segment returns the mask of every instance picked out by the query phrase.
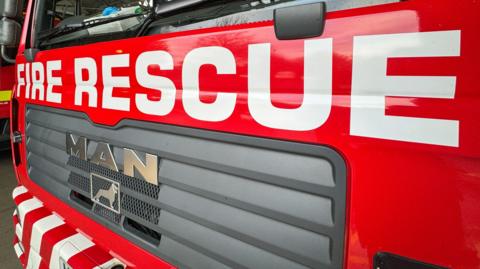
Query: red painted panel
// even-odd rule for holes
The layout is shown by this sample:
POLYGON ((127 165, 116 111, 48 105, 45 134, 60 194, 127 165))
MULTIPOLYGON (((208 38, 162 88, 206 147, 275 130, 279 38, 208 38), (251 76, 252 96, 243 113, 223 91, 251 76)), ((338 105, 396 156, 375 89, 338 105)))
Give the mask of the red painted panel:
MULTIPOLYGON (((253 119, 248 109, 247 98, 248 44, 272 43, 272 72, 273 104, 279 107, 296 108, 303 98, 303 40, 289 41, 276 40, 271 22, 251 24, 137 38, 40 52, 36 60, 40 62, 62 59, 62 87, 55 88, 63 94, 62 104, 57 104, 20 98, 20 125, 23 133, 24 105, 28 102, 86 112, 97 123, 111 125, 128 118, 277 139, 297 141, 330 146, 340 152, 348 164, 349 194, 346 238, 345 269, 372 269, 372 258, 377 251, 385 251, 452 268, 471 269, 480 267, 480 144, 478 63, 480 59, 478 48, 480 22, 478 18, 480 3, 476 1, 456 1, 413 0, 404 2, 374 7, 329 13, 324 38, 333 38, 333 88, 332 107, 327 121, 317 129, 306 131, 289 131, 262 126, 253 119), (407 97, 387 97, 387 115, 459 120, 459 147, 450 147, 355 136, 350 135, 350 111, 352 76, 353 36, 449 30, 461 30, 461 52, 459 57, 445 57, 418 59, 393 59, 388 62, 388 75, 456 76, 456 89, 454 99, 442 99, 407 97), (222 122, 207 122, 193 119, 185 112, 182 102, 182 65, 186 54, 193 49, 206 46, 222 46, 233 52, 236 60, 236 75, 216 75, 213 68, 203 68, 201 74, 202 102, 213 101, 219 90, 238 93, 234 113, 222 122), (74 106, 74 89, 73 58, 92 57, 97 63, 100 79, 102 56, 129 52, 131 68, 119 68, 113 71, 115 76, 128 76, 132 86, 128 89, 114 88, 115 95, 131 98, 131 112, 74 106), (177 89, 175 107, 167 116, 152 116, 141 113, 133 104, 135 92, 150 92, 140 87, 135 77, 134 64, 139 53, 151 50, 164 50, 173 55, 174 71, 151 70, 172 79, 177 89)), ((62 203, 30 181, 26 173, 25 156, 21 156, 24 163, 17 168, 19 180, 51 208, 87 234, 93 235, 97 243, 117 254, 138 268, 165 268, 161 261, 62 203)), ((99 105, 102 100, 102 83, 98 83, 99 105)), ((24 61, 23 56, 18 56, 20 64, 24 61)))
MULTIPOLYGON (((0 67, 0 91, 12 90, 15 82, 15 68, 14 64, 9 66, 0 67)), ((8 102, 0 101, 0 119, 9 117, 9 104, 8 102)))

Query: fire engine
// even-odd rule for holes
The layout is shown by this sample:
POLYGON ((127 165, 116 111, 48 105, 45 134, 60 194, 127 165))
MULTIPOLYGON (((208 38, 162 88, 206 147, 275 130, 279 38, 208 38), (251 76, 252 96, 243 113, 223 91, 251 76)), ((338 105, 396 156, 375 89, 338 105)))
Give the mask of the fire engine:
POLYGON ((9 121, 10 111, 9 113, 10 107, 9 102, 10 100, 15 78, 14 66, 5 62, 0 59, 0 150, 9 149, 10 143, 9 139, 10 135, 9 128, 10 125, 9 121))
POLYGON ((480 145, 478 64, 480 57, 477 47, 480 9, 480 1, 426 0, 233 0, 108 0, 28 0, 23 28, 17 23, 23 0, 5 0, 0 6, 0 43, 3 59, 15 61, 13 98, 11 104, 11 148, 18 184, 12 195, 17 208, 13 211, 14 248, 24 268, 219 268, 434 269, 448 268, 469 269, 480 268, 480 145), (3 54, 8 49, 17 49, 15 60, 3 54))

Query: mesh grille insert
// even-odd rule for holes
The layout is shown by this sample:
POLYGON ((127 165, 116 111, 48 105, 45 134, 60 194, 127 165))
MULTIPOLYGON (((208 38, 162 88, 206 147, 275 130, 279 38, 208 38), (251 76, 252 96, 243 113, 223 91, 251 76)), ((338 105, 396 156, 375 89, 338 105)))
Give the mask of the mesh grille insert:
POLYGON ((161 209, 151 205, 138 199, 132 197, 126 194, 124 194, 122 198, 121 206, 124 210, 133 214, 153 224, 158 224, 161 209))
POLYGON ((119 224, 121 219, 121 215, 114 212, 108 209, 97 204, 94 204, 93 208, 93 212, 94 212, 98 215, 102 216, 102 217, 115 223, 119 224))
POLYGON ((82 176, 72 172, 72 174, 71 172, 68 179, 68 183, 73 186, 77 189, 84 192, 85 194, 89 194, 90 192, 90 183, 88 178, 82 176))
POLYGON ((70 156, 67 164, 71 166, 79 169, 89 173, 96 173, 106 177, 110 179, 120 183, 124 187, 126 187, 132 190, 148 196, 154 199, 158 199, 160 187, 149 183, 143 180, 132 177, 127 176, 123 174, 109 169, 80 159, 74 156, 70 156))

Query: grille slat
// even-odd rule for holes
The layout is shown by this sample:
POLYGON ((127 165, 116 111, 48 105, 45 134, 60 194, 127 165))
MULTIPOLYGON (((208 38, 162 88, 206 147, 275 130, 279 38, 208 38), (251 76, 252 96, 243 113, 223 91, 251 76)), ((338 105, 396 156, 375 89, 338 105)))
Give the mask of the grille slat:
POLYGON ((50 176, 46 174, 42 171, 34 167, 30 166, 28 170, 28 173, 31 179, 35 181, 36 183, 47 191, 55 195, 60 199, 65 200, 63 201, 68 201, 70 193, 70 187, 64 182, 60 179, 50 176))
POLYGON ((345 164, 338 154, 325 147, 224 134, 136 121, 125 121, 114 128, 93 125, 82 113, 29 105, 27 109, 27 146, 29 173, 32 180, 101 223, 108 223, 109 228, 158 256, 182 268, 342 268, 344 236, 346 182, 345 164), (91 172, 120 184, 120 215, 95 203, 90 207, 68 198, 71 190, 90 199, 90 176, 91 172), (110 143, 120 173, 67 154, 64 143, 67 133, 87 137, 90 141, 87 152, 90 157, 96 146, 96 141, 110 143), (123 147, 156 155, 159 159, 159 185, 155 185, 138 178, 126 176, 121 172, 123 168, 123 147))
POLYGON ((33 123, 30 123, 27 128, 28 128, 27 132, 31 134, 30 139, 33 138, 44 143, 54 147, 64 152, 65 152, 65 134, 60 132, 37 125, 33 123))
POLYGON ((261 248, 255 247, 216 231, 171 213, 165 212, 161 219, 160 226, 170 234, 176 236, 175 240, 208 256, 220 260, 215 256, 220 256, 230 261, 226 264, 231 264, 233 268, 301 268, 303 269, 308 267, 273 254, 261 248))
POLYGON ((27 149, 29 153, 33 153, 40 157, 45 159, 59 166, 65 166, 65 163, 68 158, 68 154, 64 151, 60 150, 32 137, 27 137, 27 149))
POLYGON ((66 183, 69 175, 69 171, 62 167, 54 163, 42 158, 38 155, 32 152, 30 152, 27 159, 28 162, 30 167, 36 168, 55 180, 64 184, 66 183))
POLYGON ((185 244, 182 244, 166 236, 163 235, 159 248, 165 251, 165 255, 172 256, 179 256, 183 257, 183 264, 195 264, 197 268, 211 268, 224 269, 231 268, 206 255, 199 251, 193 249, 185 244))
POLYGON ((273 220, 201 197, 166 186, 162 190, 160 196, 160 200, 170 212, 183 212, 182 216, 185 218, 209 228, 217 230, 230 237, 240 240, 285 257, 290 257, 303 263, 309 260, 309 264, 314 264, 323 261, 330 262, 329 238, 323 235, 321 235, 273 220))
POLYGON ((333 225, 332 206, 331 200, 325 197, 308 194, 278 186, 273 186, 269 184, 240 177, 226 174, 169 160, 165 160, 161 166, 160 182, 172 185, 190 192, 206 196, 211 199, 221 200, 234 206, 239 207, 243 204, 250 208, 254 208, 260 214, 266 213, 282 219, 289 217, 303 223, 298 225, 303 226, 321 225, 329 227, 333 225), (319 214, 312 215, 308 210, 309 207, 317 208, 319 214))
POLYGON ((267 208, 232 198, 223 196, 218 194, 191 187, 191 186, 167 180, 163 180, 162 183, 176 188, 180 190, 188 192, 194 194, 232 206, 246 211, 250 211, 256 214, 266 217, 295 226, 308 230, 319 233, 327 233, 332 231, 332 227, 322 225, 290 215, 286 214, 282 212, 271 210, 267 208))

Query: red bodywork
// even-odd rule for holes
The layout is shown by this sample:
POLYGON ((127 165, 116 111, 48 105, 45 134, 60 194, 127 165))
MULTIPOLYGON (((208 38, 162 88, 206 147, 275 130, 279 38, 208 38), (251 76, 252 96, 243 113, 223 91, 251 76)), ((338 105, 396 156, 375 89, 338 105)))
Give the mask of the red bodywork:
MULTIPOLYGON (((34 103, 86 112, 95 123, 113 125, 122 119, 129 118, 255 136, 325 145, 336 149, 346 160, 348 168, 348 188, 345 265, 349 269, 371 269, 373 257, 380 250, 451 268, 470 269, 480 268, 480 127, 478 118, 480 105, 478 70, 480 55, 478 49, 480 22, 480 3, 476 1, 453 1, 413 0, 391 4, 329 13, 322 38, 333 37, 333 97, 331 111, 327 121, 320 128, 310 131, 291 131, 267 128, 253 121, 247 106, 247 44, 268 42, 272 43, 272 102, 278 107, 297 107, 302 100, 303 52, 303 41, 279 41, 275 38, 272 22, 268 22, 192 31, 115 41, 39 52, 35 61, 62 60, 63 86, 55 89, 63 93, 62 105, 19 98, 18 129, 24 134, 25 103, 34 103), (436 31, 442 30, 461 30, 461 57, 410 58, 390 59, 388 65, 388 75, 457 76, 455 99, 386 97, 387 115, 459 120, 459 147, 451 147, 354 136, 350 135, 350 100, 351 92, 353 37, 365 35, 436 31), (103 55, 130 53, 133 60, 142 50, 167 50, 173 55, 175 66, 174 71, 149 70, 153 73, 165 75, 173 80, 177 89, 175 108, 170 114, 160 117, 148 116, 139 112, 132 104, 131 112, 120 112, 106 109, 74 106, 73 57, 92 57, 101 65, 103 55), (206 67, 201 71, 202 98, 204 102, 213 101, 218 91, 238 92, 237 102, 233 113, 226 121, 208 122, 196 120, 187 115, 182 107, 181 84, 182 62, 187 52, 199 46, 221 46, 230 49, 236 58, 237 75, 217 75, 214 68, 206 67)), ((133 268, 170 268, 167 264, 104 227, 76 211, 30 181, 27 175, 23 148, 21 157, 22 163, 16 167, 19 183, 25 186, 51 210, 59 213, 69 223, 93 238, 95 242, 119 257, 133 268)), ((131 89, 115 88, 115 96, 130 97, 138 90, 143 91, 136 82, 133 68, 116 68, 113 74, 130 77, 131 89)), ((23 54, 26 32, 25 27, 17 63, 25 63, 23 54)), ((98 87, 100 104, 102 87, 98 87)))
MULTIPOLYGON (((13 88, 15 81, 15 66, 11 65, 11 66, 0 67, 0 91, 11 91, 13 88)), ((9 103, 5 101, 0 101, 0 119, 8 118, 10 114, 9 113, 9 103)))

